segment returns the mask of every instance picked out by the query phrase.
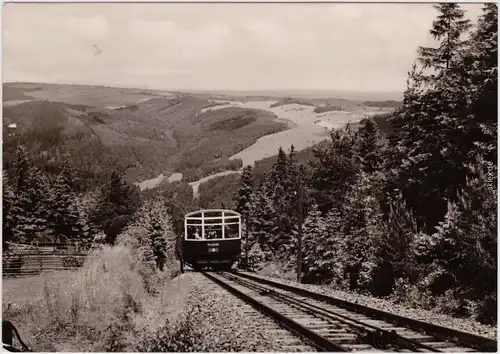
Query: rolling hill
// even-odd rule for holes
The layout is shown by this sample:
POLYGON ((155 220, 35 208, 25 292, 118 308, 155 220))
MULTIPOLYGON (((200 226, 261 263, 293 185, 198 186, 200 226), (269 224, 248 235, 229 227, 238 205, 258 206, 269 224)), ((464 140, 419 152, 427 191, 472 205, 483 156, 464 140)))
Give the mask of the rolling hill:
POLYGON ((4 84, 4 158, 7 164, 17 142, 21 142, 29 147, 33 154, 52 156, 66 156, 88 177, 96 177, 104 171, 113 168, 125 170, 128 180, 132 182, 156 176, 161 173, 181 172, 188 181, 198 179, 208 174, 228 169, 238 169, 242 161, 229 161, 229 157, 251 145, 260 137, 286 129, 285 123, 275 121, 275 115, 266 111, 234 107, 213 111, 201 111, 205 108, 214 106, 215 102, 187 94, 174 94, 140 90, 70 85, 21 84, 4 84), (17 124, 15 129, 7 128, 12 123, 17 124))

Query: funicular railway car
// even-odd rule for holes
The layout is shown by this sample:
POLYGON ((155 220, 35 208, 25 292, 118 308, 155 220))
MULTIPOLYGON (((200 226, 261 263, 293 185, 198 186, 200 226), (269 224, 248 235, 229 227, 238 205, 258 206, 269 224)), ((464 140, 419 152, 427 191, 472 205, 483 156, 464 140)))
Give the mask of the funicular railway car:
POLYGON ((208 268, 216 270, 229 270, 235 262, 237 262, 241 254, 241 215, 235 211, 220 209, 212 209, 208 210, 201 210, 189 213, 185 215, 184 224, 184 236, 182 244, 182 253, 183 263, 190 265, 194 270, 198 271, 204 268, 208 268))

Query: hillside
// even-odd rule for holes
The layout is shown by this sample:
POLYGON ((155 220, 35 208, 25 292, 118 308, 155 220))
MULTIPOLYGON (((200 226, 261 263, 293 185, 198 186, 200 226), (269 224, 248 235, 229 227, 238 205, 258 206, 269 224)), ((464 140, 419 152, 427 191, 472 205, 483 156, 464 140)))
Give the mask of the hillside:
POLYGON ((281 144, 286 149, 293 144, 299 151, 329 137, 328 130, 350 122, 355 129, 362 118, 390 111, 386 108, 369 108, 360 101, 332 98, 299 98, 199 93, 195 94, 126 88, 32 83, 4 83, 4 117, 5 163, 8 168, 14 147, 20 141, 40 160, 39 165, 50 170, 50 165, 64 158, 69 158, 80 172, 83 188, 104 180, 113 168, 124 172, 127 180, 132 183, 144 181, 141 185, 155 186, 173 173, 180 173, 184 182, 193 182, 220 172, 240 169, 243 164, 250 164, 274 155, 281 144), (18 128, 6 128, 14 122, 18 128))
POLYGON ((265 111, 237 107, 201 113, 203 109, 215 105, 211 101, 186 94, 171 94, 140 90, 68 85, 20 84, 4 84, 4 154, 7 168, 11 154, 17 142, 23 142, 34 155, 47 156, 46 160, 66 155, 87 179, 95 179, 111 168, 126 170, 127 179, 131 182, 153 177, 162 173, 181 172, 189 182, 208 174, 228 169, 238 169, 242 164, 237 160, 228 161, 229 156, 233 155, 254 143, 260 137, 286 129, 287 124, 275 122, 275 115, 265 111), (17 129, 7 128, 12 123, 16 123, 17 129))

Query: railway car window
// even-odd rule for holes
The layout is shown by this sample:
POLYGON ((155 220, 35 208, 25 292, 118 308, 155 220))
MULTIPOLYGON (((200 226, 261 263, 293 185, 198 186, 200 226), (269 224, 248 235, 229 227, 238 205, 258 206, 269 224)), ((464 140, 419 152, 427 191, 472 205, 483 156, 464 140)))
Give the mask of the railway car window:
POLYGON ((213 225, 207 226, 206 224, 205 229, 205 239, 210 239, 208 240, 214 239, 218 239, 222 238, 222 226, 218 225, 213 225))
POLYGON ((237 224, 233 224, 225 225, 225 229, 224 234, 225 232, 225 238, 238 238, 239 236, 239 224, 235 223, 237 224))
POLYGON ((208 212, 204 212, 204 216, 205 218, 210 217, 222 217, 222 212, 220 211, 206 211, 208 212))
POLYGON ((199 226, 188 226, 187 229, 187 239, 193 240, 196 239, 201 239, 202 237, 202 229, 201 225, 199 226))
POLYGON ((197 219, 193 218, 188 218, 187 221, 188 224, 194 224, 199 225, 197 224, 201 225, 202 223, 202 222, 201 218, 197 219))
POLYGON ((213 219, 205 219, 205 225, 216 224, 221 224, 222 222, 222 218, 215 218, 213 219))

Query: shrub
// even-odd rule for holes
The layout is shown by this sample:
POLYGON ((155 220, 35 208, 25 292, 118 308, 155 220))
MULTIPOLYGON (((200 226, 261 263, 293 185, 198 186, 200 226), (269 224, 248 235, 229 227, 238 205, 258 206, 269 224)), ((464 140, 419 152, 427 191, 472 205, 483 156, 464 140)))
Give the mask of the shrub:
POLYGON ((185 298, 169 299, 164 295, 163 299, 169 304, 161 308, 177 308, 178 310, 152 317, 134 333, 136 339, 132 345, 133 351, 162 352, 201 352, 254 351, 274 351, 273 343, 258 330, 253 329, 250 320, 241 317, 238 312, 233 298, 225 293, 215 292, 209 288, 205 288, 191 282, 188 289, 184 290, 189 293, 185 298), (173 307, 174 302, 179 300, 183 303, 173 307))
POLYGON ((493 294, 486 296, 475 310, 475 316, 478 321, 482 323, 492 325, 496 325, 497 321, 497 294, 493 292, 493 294))
POLYGON ((67 256, 62 258, 62 261, 64 268, 77 268, 82 267, 85 261, 85 257, 79 256, 67 256))

